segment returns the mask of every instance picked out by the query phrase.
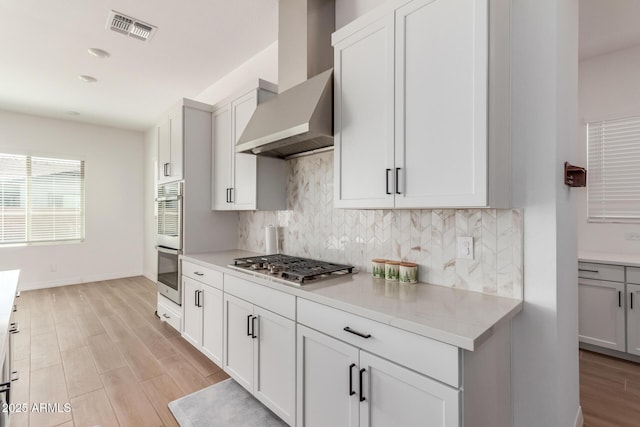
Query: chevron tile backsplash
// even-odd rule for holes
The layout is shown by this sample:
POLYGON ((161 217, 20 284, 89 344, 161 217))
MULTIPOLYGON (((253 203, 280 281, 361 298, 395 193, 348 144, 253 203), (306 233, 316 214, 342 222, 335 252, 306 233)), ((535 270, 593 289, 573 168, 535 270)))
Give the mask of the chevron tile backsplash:
POLYGON ((420 281, 440 285, 456 287, 495 295, 522 298, 523 292, 522 260, 523 256, 523 211, 518 209, 450 209, 428 210, 350 210, 333 208, 333 152, 320 154, 289 160, 287 189, 288 211, 263 211, 241 212, 239 226, 239 245, 241 249, 259 252, 265 252, 265 227, 270 224, 278 225, 281 253, 355 265, 359 270, 371 272, 370 259, 381 258, 410 261, 419 264, 420 281), (456 259, 456 236, 473 236, 475 260, 456 259))

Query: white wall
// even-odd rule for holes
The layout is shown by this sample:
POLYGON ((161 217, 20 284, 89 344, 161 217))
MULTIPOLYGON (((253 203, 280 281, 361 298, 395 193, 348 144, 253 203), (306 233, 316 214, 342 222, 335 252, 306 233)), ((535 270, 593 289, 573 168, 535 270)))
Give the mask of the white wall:
POLYGON ((144 136, 144 203, 144 231, 143 254, 143 273, 146 277, 155 282, 157 279, 157 252, 155 248, 156 242, 156 218, 155 214, 156 180, 157 142, 157 133, 155 127, 148 130, 144 136))
MULTIPOLYGON (((579 154, 576 164, 587 167, 586 121, 640 115, 640 46, 623 50, 581 61, 579 65, 579 98, 580 120, 578 127, 577 147, 579 154)), ((578 195, 578 219, 579 229, 578 248, 580 253, 591 252, 600 252, 638 255, 640 249, 640 241, 625 240, 625 234, 629 232, 640 233, 640 224, 587 223, 587 188, 582 188, 575 191, 578 195)))
POLYGON ((335 24, 336 30, 342 27, 352 21, 356 18, 366 13, 385 2, 385 0, 335 0, 335 9, 336 7, 335 16, 335 24))
POLYGON ((513 194, 515 206, 524 208, 524 309, 512 322, 512 393, 514 405, 514 426, 523 427, 553 426, 570 427, 574 425, 579 408, 577 321, 577 260, 576 255, 575 192, 562 185, 563 162, 575 160, 577 109, 577 38, 578 0, 573 0, 512 1, 512 94, 513 194))
POLYGON ((277 84, 278 80, 278 47, 276 41, 265 49, 210 86, 194 99, 198 101, 210 104, 215 104, 230 97, 238 96, 248 91, 257 87, 258 79, 262 79, 277 84))
POLYGON ((142 274, 143 201, 143 133, 0 111, 0 152, 4 150, 28 154, 57 155, 85 159, 85 179, 86 237, 83 243, 10 247, 0 247, 0 270, 21 268, 20 289, 29 289, 101 280, 142 274))

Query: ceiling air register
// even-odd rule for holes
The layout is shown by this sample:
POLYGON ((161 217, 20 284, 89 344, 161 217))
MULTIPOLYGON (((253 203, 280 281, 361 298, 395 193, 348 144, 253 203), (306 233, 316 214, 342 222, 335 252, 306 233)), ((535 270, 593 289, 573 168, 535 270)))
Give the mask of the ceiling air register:
POLYGON ((146 42, 150 41, 157 31, 157 27, 153 26, 135 18, 126 15, 116 11, 111 10, 108 17, 106 28, 119 33, 130 36, 139 40, 146 42))

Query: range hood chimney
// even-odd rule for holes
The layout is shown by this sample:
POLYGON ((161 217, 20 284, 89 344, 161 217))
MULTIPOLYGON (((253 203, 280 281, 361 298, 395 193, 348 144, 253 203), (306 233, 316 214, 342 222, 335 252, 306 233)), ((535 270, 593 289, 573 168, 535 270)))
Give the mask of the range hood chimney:
POLYGON ((333 86, 332 82, 333 52, 331 44, 331 35, 335 27, 335 0, 279 0, 278 65, 278 85, 280 92, 277 96, 259 105, 247 125, 236 146, 237 152, 251 153, 283 158, 295 154, 333 145, 333 86))

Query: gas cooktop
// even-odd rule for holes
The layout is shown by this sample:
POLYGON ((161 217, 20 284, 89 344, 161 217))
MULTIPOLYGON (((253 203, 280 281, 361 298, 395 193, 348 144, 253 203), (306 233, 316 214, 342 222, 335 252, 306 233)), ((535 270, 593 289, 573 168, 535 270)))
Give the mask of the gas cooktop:
POLYGON ((354 266, 337 264, 310 259, 279 254, 234 259, 233 263, 230 267, 254 273, 259 276, 276 277, 284 280, 290 283, 302 285, 333 277, 333 276, 353 273, 354 266))

